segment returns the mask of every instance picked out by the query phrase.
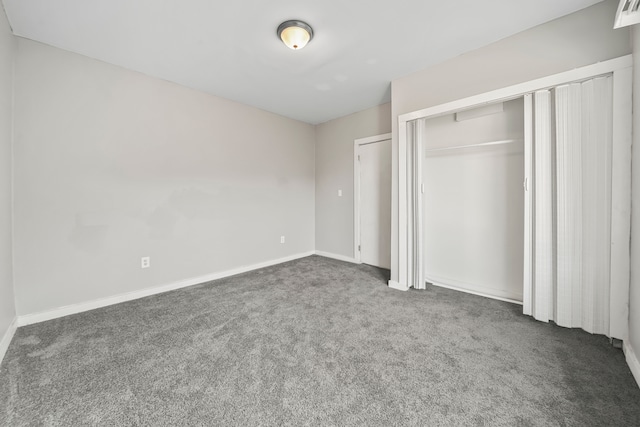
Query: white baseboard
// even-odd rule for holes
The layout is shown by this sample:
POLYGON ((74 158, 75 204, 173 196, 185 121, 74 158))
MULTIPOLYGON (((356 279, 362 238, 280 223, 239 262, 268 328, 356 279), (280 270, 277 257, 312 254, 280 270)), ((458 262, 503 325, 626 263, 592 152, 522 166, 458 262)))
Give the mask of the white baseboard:
POLYGON ((331 253, 322 251, 317 251, 316 249, 315 253, 316 255, 334 259, 352 263, 359 264, 361 263, 354 258, 345 256, 331 253))
POLYGON ((0 363, 1 363, 7 351, 15 333, 17 329, 17 318, 14 318, 4 335, 0 341, 0 363))
POLYGON ((25 326, 91 310, 162 293, 187 287, 235 275, 297 259, 313 255, 315 251, 311 251, 281 258, 225 271, 191 278, 155 287, 125 293, 90 301, 65 306, 37 313, 22 315, 18 316, 17 321, 17 326, 25 326))
POLYGON ((522 302, 514 299, 506 298, 501 297, 481 292, 474 291, 456 286, 452 286, 440 283, 434 282, 428 282, 434 286, 440 287, 453 290, 470 294, 484 297, 497 300, 511 303, 520 305, 524 304, 522 302))
POLYGON ((503 293, 503 295, 496 295, 495 290, 489 289, 484 289, 478 286, 432 276, 433 277, 426 277, 427 282, 435 286, 449 289, 497 300, 522 305, 522 301, 511 295, 507 295, 507 293, 503 293))
POLYGON ((629 367, 637 383, 640 388, 640 362, 637 357, 633 349, 627 340, 623 342, 623 348, 625 355, 626 360, 629 367))
POLYGON ((389 280, 388 283, 389 288, 402 291, 408 291, 409 287, 409 286, 401 284, 400 283, 395 281, 389 280))

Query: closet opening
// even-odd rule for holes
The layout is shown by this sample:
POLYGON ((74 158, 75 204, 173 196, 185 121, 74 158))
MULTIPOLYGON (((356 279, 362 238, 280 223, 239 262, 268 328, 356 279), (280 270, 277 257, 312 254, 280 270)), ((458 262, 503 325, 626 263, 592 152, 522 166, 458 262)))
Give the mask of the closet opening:
POLYGON ((423 272, 426 283, 521 304, 523 299, 524 219, 524 98, 519 98, 425 119, 417 126, 422 126, 422 153, 423 254, 423 272))

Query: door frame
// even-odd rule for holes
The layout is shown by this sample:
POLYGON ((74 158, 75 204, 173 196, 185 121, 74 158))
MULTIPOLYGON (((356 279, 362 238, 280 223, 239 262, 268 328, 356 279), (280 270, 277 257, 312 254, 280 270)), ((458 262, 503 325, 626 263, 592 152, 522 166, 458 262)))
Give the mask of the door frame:
POLYGON ((360 213, 361 209, 360 204, 360 147, 366 145, 393 139, 391 133, 386 133, 358 139, 354 139, 354 221, 354 259, 359 263, 361 263, 361 252, 360 248, 361 240, 360 213))

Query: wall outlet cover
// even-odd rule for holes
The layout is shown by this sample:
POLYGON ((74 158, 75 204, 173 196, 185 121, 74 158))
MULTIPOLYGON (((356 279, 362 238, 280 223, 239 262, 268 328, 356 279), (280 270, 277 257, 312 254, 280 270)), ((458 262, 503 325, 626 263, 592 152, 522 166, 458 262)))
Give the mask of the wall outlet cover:
POLYGON ((141 268, 149 268, 150 266, 150 257, 142 257, 141 260, 141 268))

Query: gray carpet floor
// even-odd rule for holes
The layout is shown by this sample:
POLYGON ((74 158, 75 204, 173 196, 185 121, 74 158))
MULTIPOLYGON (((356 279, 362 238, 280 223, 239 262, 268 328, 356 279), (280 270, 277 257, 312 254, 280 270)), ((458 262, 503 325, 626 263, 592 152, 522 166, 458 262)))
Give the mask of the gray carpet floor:
POLYGON ((435 287, 422 291, 400 292, 387 288, 388 271, 314 256, 204 284, 18 329, 0 369, 0 423, 7 426, 152 425, 356 425, 379 426, 403 425, 590 426, 640 426, 640 391, 627 367, 622 351, 611 347, 607 338, 538 322, 522 315, 520 306, 435 287))

